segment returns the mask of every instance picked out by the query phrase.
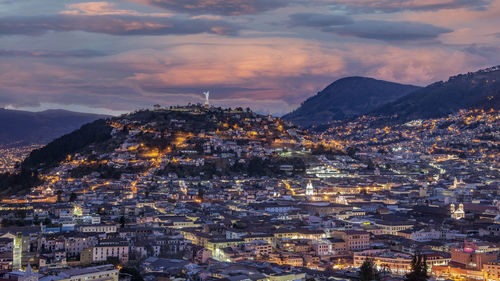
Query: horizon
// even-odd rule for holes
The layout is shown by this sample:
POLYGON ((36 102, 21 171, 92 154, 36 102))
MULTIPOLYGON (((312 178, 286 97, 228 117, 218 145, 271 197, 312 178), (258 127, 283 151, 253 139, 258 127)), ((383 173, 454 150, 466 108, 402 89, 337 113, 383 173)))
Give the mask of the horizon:
POLYGON ((397 1, 323 0, 314 2, 306 0, 228 1, 190 0, 189 5, 176 0, 80 1, 45 0, 41 2, 0 0, 0 55, 2 59, 0 79, 0 107, 34 111, 54 108, 93 113, 117 114, 156 104, 170 105, 203 102, 202 92, 209 89, 213 94, 211 98, 216 105, 231 107, 251 107, 256 111, 280 116, 297 108, 300 103, 342 77, 359 76, 420 86, 443 80, 450 76, 489 67, 500 61, 500 35, 495 27, 500 25, 500 0, 463 1, 459 0, 397 1))
MULTIPOLYGON (((54 108, 50 107, 44 108, 24 108, 18 109, 20 108, 4 107, 0 107, 0 110, 5 110, 25 112, 36 113, 51 111, 65 111, 75 113, 88 114, 103 115, 107 115, 107 117, 117 117, 128 114, 132 113, 135 111, 147 110, 151 110, 155 105, 151 105, 150 107, 146 108, 137 108, 129 111, 117 113, 110 114, 106 113, 105 108, 102 112, 98 109, 94 110, 94 112, 77 111, 78 109, 74 110, 61 108, 54 108)), ((182 105, 181 104, 171 105, 159 105, 164 109, 169 109, 169 107, 179 107, 200 106, 204 106, 199 101, 198 103, 190 104, 190 103, 182 105)), ((226 109, 237 108, 238 107, 227 107, 215 105, 211 105, 211 107, 218 108, 226 109)), ((263 115, 268 115, 270 114, 258 112, 249 107, 252 112, 263 115)), ((271 115, 279 118, 282 116, 271 115)), ((80 106, 76 108, 81 108, 80 106)))
MULTIPOLYGON (((38 107, 22 107, 16 108, 11 105, 7 105, 6 107, 0 107, 0 109, 12 110, 38 113, 53 110, 62 110, 77 113, 103 115, 107 115, 111 117, 116 117, 130 113, 136 110, 144 110, 151 109, 154 105, 147 107, 137 108, 126 111, 117 111, 104 108, 94 108, 71 104, 69 105, 60 105, 47 103, 43 103, 38 107)), ((387 82, 424 88, 434 83, 442 82, 447 80, 434 81, 426 85, 421 86, 417 85, 401 83, 394 81, 381 80, 376 78, 371 77, 352 75, 354 76, 349 76, 341 77, 325 86, 322 90, 340 80, 348 78, 365 78, 378 80, 387 82)), ((280 114, 275 114, 268 112, 261 112, 250 107, 249 108, 254 112, 265 115, 270 115, 280 118, 287 114, 295 111, 301 104, 287 112, 280 114)), ((500 67, 500 65, 495 64, 491 66, 471 71, 468 72, 475 72, 500 67)), ((160 105, 165 108, 171 106, 187 106, 192 103, 187 103, 185 104, 170 104, 160 105)), ((217 107, 228 108, 231 107, 222 105, 213 105, 217 107)), ((447 78, 462 74, 465 73, 457 73, 447 78)), ((203 104, 199 101, 191 104, 203 104)), ((319 90, 318 92, 309 97, 314 96, 320 92, 319 90)), ((236 107, 244 107, 246 106, 238 105, 236 107)))

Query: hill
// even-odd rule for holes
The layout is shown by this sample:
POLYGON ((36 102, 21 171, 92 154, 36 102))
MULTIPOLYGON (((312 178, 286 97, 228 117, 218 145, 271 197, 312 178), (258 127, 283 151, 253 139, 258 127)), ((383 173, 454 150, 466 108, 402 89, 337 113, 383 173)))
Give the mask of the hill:
POLYGON ((379 116, 392 116, 393 121, 403 122, 416 119, 423 119, 443 117, 449 114, 456 112, 461 109, 500 109, 500 66, 482 70, 472 73, 462 74, 450 77, 448 81, 435 83, 411 93, 394 101, 382 106, 370 113, 370 115, 379 116))
POLYGON ((29 144, 33 143, 40 144, 47 143, 52 140, 63 135, 71 132, 86 123, 102 118, 107 118, 108 116, 83 113, 74 112, 63 110, 48 110, 40 112, 33 112, 14 110, 0 109, 0 145, 19 143, 29 144))
POLYGON ((382 105, 393 101, 419 89, 419 87, 410 85, 406 85, 363 77, 348 77, 337 80, 316 95, 304 101, 300 107, 294 111, 282 117, 284 119, 306 127, 311 125, 315 125, 327 123, 331 121, 351 118, 360 115, 365 114, 373 110, 382 105))
POLYGON ((21 164, 18 174, 0 175, 0 189, 5 194, 9 194, 28 191, 30 187, 39 186, 41 190, 52 188, 54 184, 62 184, 63 178, 67 180, 66 184, 76 188, 100 183, 105 184, 112 182, 123 184, 133 190, 140 179, 148 178, 153 181, 180 178, 190 178, 209 179, 225 177, 230 178, 242 176, 261 177, 265 176, 276 177, 288 174, 301 174, 305 172, 305 164, 295 151, 302 151, 301 142, 307 137, 304 132, 278 118, 260 115, 241 108, 234 109, 208 108, 197 105, 166 109, 142 110, 106 120, 97 120, 51 142, 42 148, 34 150, 21 164))

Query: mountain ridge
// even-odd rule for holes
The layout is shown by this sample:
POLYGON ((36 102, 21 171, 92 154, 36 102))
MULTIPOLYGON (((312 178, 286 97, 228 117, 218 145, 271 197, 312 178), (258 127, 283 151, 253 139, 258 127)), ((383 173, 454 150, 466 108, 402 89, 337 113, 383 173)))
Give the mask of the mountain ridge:
POLYGON ((304 127, 319 126, 323 127, 334 121, 345 121, 365 115, 382 117, 382 123, 404 122, 416 119, 425 119, 443 117, 463 109, 488 109, 500 110, 500 65, 471 72, 451 76, 448 80, 435 82, 425 87, 420 87, 357 76, 346 77, 337 80, 315 95, 305 100, 299 108, 283 116, 285 120, 293 122, 304 127))
POLYGON ((100 119, 109 117, 110 116, 70 111, 59 109, 54 109, 36 112, 0 108, 0 128, 3 128, 0 132, 0 145, 5 145, 15 143, 19 143, 30 144, 34 143, 39 144, 47 143, 54 139, 77 129, 84 124, 100 119))
POLYGON ((374 116, 384 116, 391 117, 391 121, 399 122, 403 122, 415 119, 425 119, 442 117, 455 112, 461 109, 483 109, 487 110, 492 109, 496 110, 500 109, 500 66, 497 66, 463 74, 452 76, 446 81, 442 81, 436 82, 382 106, 369 113, 374 116))
POLYGON ((393 101, 409 93, 421 88, 416 86, 385 81, 367 77, 354 76, 339 79, 330 84, 320 92, 304 101, 299 108, 281 117, 285 120, 293 122, 305 127, 315 125, 327 123, 336 120, 340 120, 348 118, 353 118, 359 115, 365 114, 388 102, 393 101))

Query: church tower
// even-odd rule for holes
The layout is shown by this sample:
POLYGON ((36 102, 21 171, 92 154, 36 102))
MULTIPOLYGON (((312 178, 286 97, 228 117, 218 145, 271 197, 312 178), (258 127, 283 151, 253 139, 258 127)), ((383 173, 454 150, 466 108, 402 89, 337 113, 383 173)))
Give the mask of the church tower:
POLYGON ((311 180, 310 180, 307 185, 306 188, 306 196, 313 196, 314 194, 314 188, 312 183, 311 180))
POLYGON ((450 208, 451 216, 452 218, 457 220, 462 219, 465 217, 465 212, 463 203, 460 203, 458 209, 455 210, 455 205, 453 204, 451 204, 450 208))
POLYGON ((19 281, 38 281, 38 274, 32 271, 30 264, 28 264, 28 265, 24 274, 24 275, 19 277, 18 280, 19 281))
POLYGON ((22 259, 22 233, 20 232, 18 232, 14 239, 13 258, 13 269, 14 271, 19 270, 21 269, 22 263, 21 265, 22 259))

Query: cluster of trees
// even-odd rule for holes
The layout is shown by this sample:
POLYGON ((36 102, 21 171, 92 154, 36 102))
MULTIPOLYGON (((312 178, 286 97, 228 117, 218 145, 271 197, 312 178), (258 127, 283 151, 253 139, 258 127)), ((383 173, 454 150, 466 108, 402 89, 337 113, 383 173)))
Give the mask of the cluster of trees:
POLYGON ((108 125, 106 120, 100 119, 88 124, 83 125, 81 128, 71 133, 58 138, 42 148, 32 151, 28 157, 22 162, 21 167, 24 170, 34 170, 42 168, 50 168, 56 165, 65 159, 69 155, 77 152, 91 144, 105 141, 111 138, 111 134, 112 128, 108 125))
POLYGON ((97 172, 101 175, 98 177, 105 179, 120 179, 121 175, 124 174, 131 173, 129 174, 138 173, 144 171, 146 168, 141 166, 133 167, 117 168, 110 166, 102 164, 92 164, 90 165, 81 165, 76 167, 69 171, 70 176, 74 178, 80 178, 86 175, 88 175, 94 172, 97 172))
POLYGON ((304 174, 306 167, 306 165, 303 159, 298 157, 280 157, 263 159, 259 157, 253 157, 245 163, 237 162, 230 166, 227 161, 223 161, 218 164, 214 162, 205 162, 203 166, 190 166, 170 163, 161 171, 157 173, 160 175, 165 175, 169 173, 176 173, 178 177, 182 178, 187 177, 198 177, 211 179, 215 176, 246 174, 253 177, 272 176, 278 176, 285 175, 287 172, 280 169, 280 165, 292 165, 294 168, 293 173, 297 175, 304 174))
POLYGON ((279 168, 282 165, 292 165, 294 168, 294 173, 297 175, 303 174, 306 169, 306 165, 303 159, 298 157, 285 157, 269 158, 263 159, 259 157, 252 157, 248 162, 248 164, 242 167, 249 176, 255 176, 259 177, 264 176, 269 176, 284 175, 287 173, 279 168))
POLYGON ((182 178, 191 177, 195 177, 199 176, 202 178, 206 178, 210 179, 214 176, 222 176, 221 170, 217 170, 215 163, 207 162, 202 166, 184 165, 171 163, 167 164, 163 170, 158 172, 158 175, 166 175, 169 173, 175 173, 178 177, 182 178))
POLYGON ((215 114, 212 114, 209 116, 202 114, 197 115, 186 112, 181 111, 161 110, 154 111, 148 110, 141 110, 124 117, 132 121, 137 121, 141 123, 149 123, 153 122, 156 123, 156 128, 160 130, 168 129, 167 130, 177 129, 172 126, 171 120, 175 119, 178 120, 185 120, 184 129, 188 130, 194 133, 198 133, 202 130, 208 130, 215 129, 216 125, 211 118, 215 114))
POLYGON ((328 158, 330 159, 332 156, 341 155, 345 155, 345 153, 343 151, 337 150, 333 148, 327 147, 325 145, 321 144, 318 144, 311 147, 311 153, 314 155, 324 155, 328 158))
POLYGON ((132 267, 124 267, 120 269, 120 274, 126 274, 130 276, 131 277, 131 281, 144 281, 144 280, 140 272, 136 268, 132 267))
POLYGON ((8 173, 0 174, 0 194, 3 195, 16 194, 24 191, 28 192, 30 188, 39 184, 42 182, 39 176, 38 171, 22 170, 17 173, 8 173))
POLYGON ((6 218, 2 219, 1 224, 0 224, 2 227, 17 226, 23 226, 38 225, 41 223, 44 225, 52 226, 52 221, 48 218, 43 219, 45 220, 38 220, 40 219, 36 218, 33 220, 25 220, 24 217, 17 219, 10 219, 6 218))
MULTIPOLYGON (((415 255, 412 261, 411 266, 411 272, 405 275, 405 281, 426 281, 429 279, 427 261, 425 256, 421 255, 415 255)), ((359 275, 360 281, 377 281, 382 279, 384 272, 379 271, 376 267, 372 259, 366 259, 360 268, 359 275)))
POLYGON ((64 160, 67 156, 80 150, 93 143, 105 141, 111 137, 110 133, 112 129, 104 120, 97 120, 93 122, 82 126, 80 129, 59 138, 53 141, 44 147, 33 151, 30 154, 20 165, 20 172, 12 174, 9 173, 0 174, 0 189, 2 194, 6 195, 29 191, 31 187, 41 184, 41 180, 39 176, 39 169, 44 169, 52 167, 64 160))
POLYGON ((372 259, 365 259, 365 260, 361 266, 360 269, 359 273, 359 277, 360 281, 368 281, 377 280, 377 281, 381 280, 381 276, 380 272, 376 269, 375 265, 372 259))
POLYGON ((411 272, 406 275, 405 280, 408 281, 426 281, 429 279, 428 272, 427 260, 425 256, 421 255, 415 255, 413 259, 411 265, 411 272))

